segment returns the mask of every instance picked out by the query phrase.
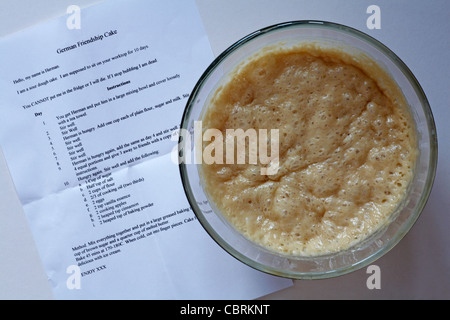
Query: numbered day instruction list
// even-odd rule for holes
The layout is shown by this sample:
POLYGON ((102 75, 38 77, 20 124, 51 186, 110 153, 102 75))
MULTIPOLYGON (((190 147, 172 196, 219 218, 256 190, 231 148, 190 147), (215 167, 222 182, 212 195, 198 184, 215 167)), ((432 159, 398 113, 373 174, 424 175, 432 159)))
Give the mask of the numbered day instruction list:
POLYGON ((52 20, 0 40, 0 63, 2 71, 0 82, 0 144, 56 299, 140 299, 255 298, 292 284, 256 271, 235 260, 210 239, 197 220, 186 199, 177 166, 171 159, 171 153, 177 142, 170 138, 178 129, 187 100, 196 82, 213 58, 208 40, 195 4, 194 0, 148 1, 109 1, 83 9, 79 13, 79 28, 68 28, 68 16, 52 20))

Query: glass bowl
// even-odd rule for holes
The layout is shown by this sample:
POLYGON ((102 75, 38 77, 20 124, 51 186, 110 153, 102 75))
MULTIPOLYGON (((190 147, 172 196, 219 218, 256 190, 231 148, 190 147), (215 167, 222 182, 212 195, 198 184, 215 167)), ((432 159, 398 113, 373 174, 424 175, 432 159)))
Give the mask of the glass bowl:
POLYGON ((216 58, 203 74, 190 95, 181 123, 181 137, 179 141, 179 155, 185 158, 179 165, 182 182, 188 200, 196 216, 204 228, 217 243, 232 256, 251 267, 273 275, 294 279, 320 279, 342 275, 367 266, 386 253, 398 243, 414 224, 423 210, 430 193, 434 179, 437 159, 437 138, 433 116, 425 94, 411 71, 391 50, 378 41, 359 31, 343 25, 320 21, 293 21, 272 26, 259 30, 236 42, 216 58), (377 231, 363 241, 346 250, 330 254, 315 256, 291 256, 269 250, 249 240, 236 230, 221 214, 209 200, 203 188, 199 172, 199 165, 195 158, 196 146, 194 139, 195 122, 201 120, 208 98, 215 90, 226 75, 247 58, 261 49, 275 44, 286 45, 312 41, 329 46, 345 47, 365 54, 382 66, 397 83, 404 95, 414 118, 417 134, 419 153, 413 178, 404 201, 392 215, 390 221, 377 231))

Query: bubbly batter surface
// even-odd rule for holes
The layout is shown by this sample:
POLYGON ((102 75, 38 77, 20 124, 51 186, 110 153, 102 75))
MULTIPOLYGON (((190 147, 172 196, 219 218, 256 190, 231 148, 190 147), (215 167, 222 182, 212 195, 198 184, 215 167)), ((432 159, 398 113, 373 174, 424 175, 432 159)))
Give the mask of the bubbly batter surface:
POLYGON ((326 49, 315 46, 300 46, 296 48, 263 51, 233 73, 230 81, 218 89, 203 117, 203 130, 213 128, 221 130, 225 138, 226 129, 279 129, 279 169, 275 175, 261 175, 260 170, 265 164, 203 164, 200 171, 210 199, 235 228, 253 241, 274 251, 292 255, 319 255, 343 250, 362 240, 383 225, 402 199, 412 177, 416 154, 415 126, 402 95, 383 70, 371 62, 356 59, 338 50, 326 49))

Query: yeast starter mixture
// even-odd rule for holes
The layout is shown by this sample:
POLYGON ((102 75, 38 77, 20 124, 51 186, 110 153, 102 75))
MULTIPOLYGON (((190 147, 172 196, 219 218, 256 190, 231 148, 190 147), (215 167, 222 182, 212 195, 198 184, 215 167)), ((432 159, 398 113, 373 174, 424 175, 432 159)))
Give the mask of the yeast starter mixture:
POLYGON ((402 93, 390 77, 378 66, 369 59, 362 56, 358 58, 336 49, 327 49, 311 44, 288 49, 266 49, 235 70, 230 80, 216 91, 203 118, 203 131, 212 128, 221 130, 224 136, 227 129, 279 129, 279 168, 275 175, 262 175, 259 170, 268 164, 203 164, 200 171, 209 198, 234 227, 254 242, 281 254, 311 256, 331 253, 346 249, 370 235, 383 225, 401 201, 412 178, 417 151, 415 127, 402 93))

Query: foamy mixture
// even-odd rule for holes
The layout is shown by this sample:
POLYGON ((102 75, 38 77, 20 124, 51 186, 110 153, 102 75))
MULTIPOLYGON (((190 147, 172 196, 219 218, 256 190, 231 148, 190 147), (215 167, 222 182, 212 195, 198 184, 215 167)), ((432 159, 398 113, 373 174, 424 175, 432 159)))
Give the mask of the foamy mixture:
POLYGON ((399 89, 381 68, 362 56, 358 59, 338 50, 325 49, 314 45, 307 45, 294 48, 262 51, 232 73, 231 79, 216 91, 203 118, 203 130, 210 128, 219 129, 225 137, 227 129, 279 129, 279 168, 275 175, 262 175, 260 169, 268 164, 203 164, 200 171, 209 198, 234 227, 251 240, 274 251, 292 255, 319 255, 344 250, 367 237, 385 224, 404 196, 413 173, 417 151, 414 123, 399 89))

